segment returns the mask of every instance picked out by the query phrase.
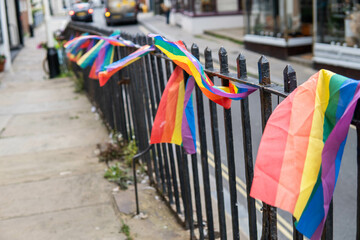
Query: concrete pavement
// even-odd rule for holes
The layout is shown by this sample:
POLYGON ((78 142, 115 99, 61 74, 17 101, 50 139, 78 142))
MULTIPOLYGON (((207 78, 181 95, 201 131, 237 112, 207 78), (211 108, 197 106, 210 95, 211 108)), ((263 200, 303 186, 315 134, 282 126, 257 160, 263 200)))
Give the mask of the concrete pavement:
MULTIPOLYGON (((0 240, 30 239, 28 240, 56 239, 86 240, 93 239, 127 239, 126 235, 119 232, 123 223, 129 224, 131 236, 137 239, 188 239, 188 233, 180 227, 163 202, 158 200, 154 189, 143 183, 140 187, 141 210, 147 213, 148 218, 144 220, 133 218, 131 214, 135 211, 134 200, 134 193, 131 188, 127 191, 113 191, 116 186, 103 178, 105 164, 99 163, 95 154, 96 144, 109 141, 108 133, 101 121, 96 119, 95 114, 91 112, 91 105, 85 95, 74 93, 74 83, 69 78, 47 79, 42 69, 42 62, 46 53, 43 49, 36 49, 38 43, 45 40, 44 25, 35 30, 35 38, 27 38, 24 47, 14 61, 12 70, 0 75, 0 240), (124 210, 119 207, 126 203, 128 207, 124 210)), ((60 27, 66 18, 55 18, 50 25, 60 27)))

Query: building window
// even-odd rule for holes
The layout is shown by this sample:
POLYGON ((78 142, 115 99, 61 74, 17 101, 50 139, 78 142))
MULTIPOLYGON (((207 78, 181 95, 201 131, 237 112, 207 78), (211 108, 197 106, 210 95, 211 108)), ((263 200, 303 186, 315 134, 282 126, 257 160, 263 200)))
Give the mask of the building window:
POLYGON ((198 14, 211 12, 215 12, 216 10, 215 6, 215 1, 211 0, 194 0, 195 2, 195 12, 198 14))
POLYGON ((330 43, 343 45, 345 44, 351 47, 356 45, 359 46, 360 44, 360 0, 347 0, 343 1, 331 0, 317 0, 317 42, 322 43, 330 43))
POLYGON ((221 13, 222 12, 227 12, 238 11, 239 9, 239 5, 238 7, 239 1, 237 0, 218 0, 217 3, 217 11, 221 13))
POLYGON ((251 22, 247 25, 250 29, 249 33, 258 35, 262 35, 276 37, 302 37, 311 35, 312 23, 312 0, 253 0, 251 8, 249 8, 251 17, 246 20, 251 22))

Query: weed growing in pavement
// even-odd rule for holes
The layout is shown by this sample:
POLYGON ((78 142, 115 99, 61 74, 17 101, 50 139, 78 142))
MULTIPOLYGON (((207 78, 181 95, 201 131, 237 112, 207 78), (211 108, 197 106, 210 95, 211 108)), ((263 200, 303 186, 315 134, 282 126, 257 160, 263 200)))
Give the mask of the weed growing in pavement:
POLYGON ((137 148, 136 143, 133 139, 133 141, 130 141, 130 142, 125 149, 124 152, 125 163, 127 167, 131 167, 132 165, 132 161, 134 156, 137 152, 138 150, 138 146, 137 148))
MULTIPOLYGON (((127 189, 129 181, 132 182, 134 177, 128 175, 128 169, 132 167, 132 160, 138 149, 134 140, 127 143, 121 138, 117 137, 113 138, 119 134, 110 134, 112 141, 108 143, 104 144, 97 144, 98 150, 97 150, 99 161, 107 163, 108 168, 103 176, 110 181, 117 183, 122 190, 127 189), (116 161, 116 163, 110 166, 108 162, 116 161)), ((140 164, 140 173, 145 174, 146 170, 144 165, 140 164)))
POLYGON ((103 146, 98 145, 99 150, 100 148, 99 160, 100 162, 104 162, 108 165, 109 160, 110 161, 117 160, 121 160, 121 159, 123 155, 123 151, 120 145, 118 144, 108 143, 103 146))
POLYGON ((114 165, 109 167, 106 171, 104 175, 105 178, 110 181, 113 182, 117 183, 122 190, 126 190, 128 187, 128 182, 133 180, 131 176, 128 175, 128 171, 125 169, 121 168, 121 167, 118 163, 114 165))
POLYGON ((130 231, 130 227, 126 224, 123 222, 123 224, 120 230, 120 232, 125 234, 127 238, 125 239, 128 240, 132 240, 133 238, 131 236, 130 231))

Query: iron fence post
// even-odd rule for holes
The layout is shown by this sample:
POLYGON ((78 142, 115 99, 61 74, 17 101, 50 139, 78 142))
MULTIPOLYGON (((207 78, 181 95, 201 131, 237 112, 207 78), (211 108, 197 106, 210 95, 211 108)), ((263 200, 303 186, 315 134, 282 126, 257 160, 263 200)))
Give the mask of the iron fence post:
MULTIPOLYGON (((242 130, 243 140, 244 157, 245 165, 245 171, 246 185, 248 212, 249 232, 249 236, 251 240, 257 240, 257 229, 256 216, 255 199, 250 196, 250 191, 253 179, 254 174, 253 165, 252 144, 251 131, 250 114, 249 109, 249 103, 248 96, 240 101, 241 111, 242 130)), ((237 77, 246 81, 247 77, 246 58, 241 53, 237 58, 237 77)))
MULTIPOLYGON (((262 234, 262 239, 271 240, 277 240, 277 212, 276 208, 269 205, 263 202, 263 211, 262 234)), ((260 92, 261 110, 262 122, 262 126, 263 132, 266 124, 272 112, 272 103, 271 94, 265 91, 261 87, 260 92)), ((270 71, 269 62, 265 56, 261 56, 258 62, 259 80, 259 84, 264 86, 271 84, 270 77, 270 71)))
MULTIPOLYGON (((217 112, 217 104, 212 101, 209 101, 210 115, 211 123, 211 127, 213 150, 215 166, 216 192, 217 192, 218 214, 219 221, 220 237, 223 240, 227 239, 225 215, 224 191, 223 185, 222 170, 219 134, 217 112)), ((205 58, 205 68, 213 71, 213 66, 212 53, 210 48, 206 47, 204 52, 205 58)), ((208 77, 214 82, 213 76, 208 77)))
MULTIPOLYGON (((236 171, 234 151, 233 141, 232 118, 231 113, 231 109, 224 109, 224 116, 226 148, 227 156, 228 169, 229 181, 230 199, 231 209, 232 225, 233 239, 236 240, 240 239, 238 210, 236 180, 236 171)), ((226 76, 229 72, 228 67, 228 60, 227 51, 222 46, 219 50, 220 73, 226 76)), ((222 79, 222 86, 229 86, 229 80, 222 79)))
MULTIPOLYGON (((290 93, 295 90, 297 86, 297 82, 296 73, 295 71, 289 63, 284 69, 283 71, 284 85, 284 90, 286 93, 290 93)), ((302 234, 297 231, 295 225, 296 220, 293 216, 292 221, 293 219, 293 240, 303 240, 303 238, 302 234)))

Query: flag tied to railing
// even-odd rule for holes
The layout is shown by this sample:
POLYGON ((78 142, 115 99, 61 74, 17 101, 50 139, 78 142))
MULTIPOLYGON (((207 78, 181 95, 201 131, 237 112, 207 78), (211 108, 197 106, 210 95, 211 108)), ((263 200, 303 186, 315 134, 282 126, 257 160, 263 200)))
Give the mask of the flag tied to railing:
POLYGON ((195 122, 192 100, 192 93, 195 82, 193 77, 189 77, 185 83, 183 71, 180 67, 176 67, 169 80, 163 93, 152 128, 150 144, 161 143, 172 143, 183 146, 186 152, 190 154, 196 153, 196 145, 195 122))
POLYGON ((259 148, 256 162, 253 182, 250 195, 266 203, 280 208, 292 213, 296 219, 296 229, 307 237, 313 239, 320 239, 339 173, 341 160, 348 131, 357 102, 360 96, 359 82, 322 69, 294 91, 277 107, 268 120, 259 148))

